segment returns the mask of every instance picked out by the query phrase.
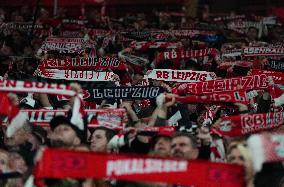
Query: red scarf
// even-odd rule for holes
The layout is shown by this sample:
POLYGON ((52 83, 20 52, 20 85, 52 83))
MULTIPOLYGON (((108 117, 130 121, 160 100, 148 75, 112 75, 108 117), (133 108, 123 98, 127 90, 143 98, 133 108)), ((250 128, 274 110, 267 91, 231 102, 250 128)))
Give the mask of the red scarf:
POLYGON ((202 57, 207 56, 211 56, 214 58, 218 56, 219 54, 218 50, 214 48, 207 48, 209 49, 191 50, 175 50, 159 53, 156 58, 156 59, 158 62, 168 60, 175 60, 188 59, 202 57))
POLYGON ((150 49, 171 49, 178 48, 182 47, 182 44, 180 43, 164 42, 147 41, 140 41, 142 42, 133 41, 130 45, 130 47, 136 49, 134 50, 139 50, 144 51, 150 49))
POLYGON ((10 118, 14 117, 15 116, 16 116, 19 111, 19 108, 17 106, 13 105, 10 99, 8 98, 6 93, 1 93, 0 91, 0 115, 7 116, 10 118))
POLYGON ((268 76, 271 76, 272 77, 275 84, 284 84, 284 73, 280 72, 277 72, 268 70, 252 69, 251 72, 252 75, 264 74, 268 76))
POLYGON ((176 87, 173 89, 173 93, 179 94, 185 92, 187 92, 198 95, 204 94, 208 94, 217 93, 228 91, 247 90, 262 89, 266 89, 269 87, 267 77, 265 74, 260 74, 258 75, 244 76, 240 77, 236 77, 228 79, 221 79, 208 81, 192 83, 186 83, 180 84, 176 87), (240 85, 240 88, 238 88, 238 85, 240 85))
POLYGON ((81 70, 77 71, 71 70, 67 70, 49 69, 44 69, 44 71, 36 71, 34 75, 37 75, 41 77, 53 79, 73 80, 76 81, 94 81, 92 82, 101 81, 112 81, 115 75, 113 72, 103 72, 97 71, 99 72, 94 71, 90 71, 86 70, 87 71, 81 70))
POLYGON ((251 114, 245 114, 233 116, 227 116, 222 118, 222 121, 220 127, 215 127, 217 128, 212 131, 223 136, 227 136, 231 137, 242 136, 247 134, 256 133, 261 131, 275 128, 280 126, 284 121, 284 113, 282 112, 278 112, 277 113, 273 113, 251 114))
POLYGON ((247 99, 246 92, 244 91, 229 91, 231 92, 227 92, 213 93, 209 95, 198 96, 194 95, 190 96, 186 96, 182 97, 182 96, 176 98, 176 99, 178 102, 187 103, 203 103, 207 104, 216 103, 234 103, 238 102, 239 103, 248 104, 249 102, 248 97, 247 99))
POLYGON ((259 135, 255 135, 251 136, 248 140, 248 144, 249 148, 251 151, 252 155, 258 155, 252 160, 253 162, 254 168, 256 172, 260 171, 262 167, 262 164, 266 162, 275 162, 284 161, 284 156, 283 152, 284 152, 283 148, 284 148, 283 144, 284 140, 284 134, 261 134, 259 135))
POLYGON ((126 65, 120 62, 120 60, 116 58, 106 57, 104 58, 73 58, 57 59, 53 58, 45 60, 44 60, 39 64, 38 68, 43 71, 45 69, 62 69, 67 70, 71 69, 78 70, 86 70, 107 69, 115 69, 122 70, 126 68, 126 65))
POLYGON ((183 185, 206 186, 217 187, 221 186, 232 187, 239 187, 244 186, 243 173, 243 169, 239 166, 220 163, 212 163, 205 161, 198 161, 192 160, 190 161, 143 156, 133 156, 122 154, 107 154, 84 152, 79 152, 63 150, 49 149, 44 150, 42 158, 38 163, 34 173, 35 179, 44 178, 110 178, 120 180, 160 182, 183 185))
MULTIPOLYGON (((84 111, 88 116, 88 127, 93 127, 103 126, 114 129, 122 129, 124 125, 127 121, 124 116, 125 116, 125 110, 123 109, 96 109, 94 110, 84 110, 84 111)), ((29 122, 42 126, 46 126, 48 127, 50 122, 52 118, 58 115, 62 115, 67 116, 67 110, 47 110, 41 109, 39 110, 20 110, 21 113, 27 114, 29 122)), ((3 122, 4 126, 8 123, 5 119, 3 122)), ((2 112, 0 110, 0 114, 3 114, 2 112)), ((7 112, 5 114, 6 115, 8 116, 7 112)), ((6 106, 8 105, 3 105, 6 106)))
POLYGON ((1 81, 0 79, 0 92, 17 92, 36 93, 42 93, 60 95, 73 96, 76 94, 71 88, 69 85, 57 84, 53 83, 37 82, 23 81, 11 80, 7 80, 1 81))

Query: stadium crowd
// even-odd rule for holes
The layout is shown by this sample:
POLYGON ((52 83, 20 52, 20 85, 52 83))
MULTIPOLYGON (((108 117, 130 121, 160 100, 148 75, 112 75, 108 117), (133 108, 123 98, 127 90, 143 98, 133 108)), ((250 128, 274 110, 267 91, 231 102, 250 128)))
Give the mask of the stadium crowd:
POLYGON ((280 187, 284 186, 283 151, 284 133, 282 125, 284 121, 283 109, 284 61, 284 32, 282 23, 276 16, 240 15, 233 12, 225 16, 211 16, 208 6, 204 8, 197 18, 185 17, 183 13, 155 11, 150 14, 138 13, 116 18, 108 17, 106 10, 85 12, 78 18, 68 18, 68 10, 61 8, 54 18, 48 10, 41 8, 35 19, 30 7, 24 6, 19 9, 7 11, 0 8, 0 111, 2 124, 0 134, 0 186, 6 187, 37 186, 129 187, 134 186, 168 187, 197 186, 217 186, 280 187), (74 159, 68 162, 68 153, 94 162, 93 167, 86 164, 80 170, 80 161, 74 159), (133 161, 129 163, 108 162, 119 157, 133 161), (134 159, 153 158, 151 162, 140 165, 134 159), (184 169, 184 163, 175 161, 187 161, 189 169, 183 174, 177 171, 184 169), (170 165, 158 165, 155 158, 168 161, 170 165), (107 162, 106 174, 100 169, 103 162, 107 162), (131 172, 135 173, 132 179, 131 172))

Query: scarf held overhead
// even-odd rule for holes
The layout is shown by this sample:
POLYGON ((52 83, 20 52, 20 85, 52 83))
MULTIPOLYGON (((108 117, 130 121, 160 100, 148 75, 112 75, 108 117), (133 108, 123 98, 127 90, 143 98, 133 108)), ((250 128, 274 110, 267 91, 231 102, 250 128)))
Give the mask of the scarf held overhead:
POLYGON ((282 112, 277 112, 273 113, 251 114, 245 114, 234 116, 227 116, 222 118, 222 121, 219 128, 217 128, 217 132, 224 136, 234 137, 238 136, 242 136, 248 134, 260 132, 260 131, 272 129, 280 126, 284 121, 284 113, 282 112))
POLYGON ((97 88, 93 89, 93 95, 94 99, 140 99, 138 100, 145 99, 151 99, 156 98, 159 94, 163 92, 163 91, 162 87, 148 86, 137 86, 135 87, 117 87, 101 88, 97 88))
POLYGON ((107 68, 121 70, 126 68, 125 64, 121 63, 119 59, 115 58, 105 57, 101 57, 103 58, 73 58, 57 59, 53 58, 45 60, 42 61, 38 67, 38 68, 42 70, 47 69, 62 69, 67 70, 71 69, 76 70, 86 70, 105 69, 109 69, 107 68))
POLYGON ((81 70, 83 71, 64 70, 52 69, 46 69, 43 71, 38 71, 36 74, 41 77, 53 79, 75 80, 80 81, 112 81, 115 75, 113 72, 103 72, 87 71, 81 70))
POLYGON ((85 152, 79 152, 63 150, 49 149, 45 149, 42 157, 38 164, 34 173, 35 178, 110 178, 120 180, 141 181, 156 182, 160 182, 183 185, 205 186, 218 187, 222 185, 229 187, 240 187, 244 185, 243 174, 243 169, 239 166, 220 163, 212 163, 205 161, 193 161, 158 158, 143 156, 132 156, 120 154, 104 154, 85 152))
MULTIPOLYGON (((86 116, 87 114, 88 127, 94 127, 103 126, 111 128, 118 128, 122 129, 124 125, 127 121, 124 116, 125 114, 125 110, 123 109, 94 109, 90 110, 85 110, 86 116)), ((66 110, 47 110, 42 109, 38 110, 20 110, 19 112, 24 114, 28 116, 28 119, 31 123, 42 126, 49 126, 49 122, 56 116, 61 115, 67 116, 68 111, 66 110)), ((6 118, 3 122, 4 125, 9 123, 8 122, 6 118)))
POLYGON ((216 78, 216 77, 215 73, 211 72, 202 71, 182 70, 162 69, 155 69, 148 71, 146 76, 144 77, 150 79, 167 81, 180 82, 198 82, 212 80, 216 78))
POLYGON ((229 91, 231 92, 226 92, 214 93, 209 95, 205 95, 199 96, 200 95, 184 96, 180 96, 176 97, 176 101, 183 103, 209 103, 207 104, 214 103, 239 103, 248 104, 249 102, 248 98, 245 91, 229 91))
POLYGON ((261 89, 265 89, 269 88, 268 80, 267 75, 263 74, 262 74, 257 75, 245 76, 230 78, 231 79, 222 79, 207 81, 191 83, 182 83, 173 89, 173 93, 179 94, 185 92, 187 92, 198 95, 205 94, 209 94, 222 92, 229 91, 246 90, 261 89))
POLYGON ((58 84, 41 82, 20 81, 14 80, 0 80, 0 92, 17 92, 36 93, 42 93, 60 95, 73 96, 76 94, 71 88, 69 85, 58 84))
POLYGON ((156 59, 158 62, 168 60, 178 60, 195 58, 208 56, 212 56, 214 58, 218 56, 219 55, 219 51, 217 49, 213 48, 207 48, 209 49, 191 50, 175 50, 159 53, 156 58, 156 59))

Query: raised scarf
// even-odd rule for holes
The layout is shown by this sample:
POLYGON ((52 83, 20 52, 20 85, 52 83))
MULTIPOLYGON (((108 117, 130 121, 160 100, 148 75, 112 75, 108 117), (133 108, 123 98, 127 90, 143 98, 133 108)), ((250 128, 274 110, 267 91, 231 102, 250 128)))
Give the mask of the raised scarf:
POLYGON ((196 58, 200 57, 211 56, 214 58, 218 56, 219 54, 218 50, 214 48, 205 48, 207 49, 193 50, 175 50, 163 52, 158 54, 156 58, 156 61, 160 61, 171 60, 178 60, 196 58))
POLYGON ((73 96, 76 94, 71 88, 69 85, 57 84, 53 83, 39 82, 21 81, 13 80, 5 80, 1 81, 0 79, 0 92, 16 92, 35 93, 42 93, 60 95, 73 96))
POLYGON ((223 117, 220 126, 219 126, 215 129, 219 134, 223 136, 236 137, 254 133, 257 133, 261 131, 272 129, 278 127, 283 124, 284 120, 284 113, 282 112, 276 112, 274 113, 250 114, 244 114, 232 116, 227 116, 223 117))
POLYGON ((162 158, 143 156, 137 156, 122 154, 108 154, 85 152, 78 152, 65 150, 45 149, 41 159, 37 164, 34 174, 35 178, 39 179, 42 178, 108 178, 122 180, 156 182, 160 182, 183 185, 206 186, 217 187, 221 186, 234 187, 239 187, 244 186, 244 182, 243 178, 244 172, 241 166, 218 163, 212 163, 205 161, 199 161, 193 160, 189 161, 185 160, 180 160, 169 158, 162 158))
POLYGON ((38 67, 40 70, 44 71, 44 69, 60 69, 67 70, 71 69, 76 70, 86 70, 107 69, 116 69, 121 70, 126 69, 126 67, 119 59, 110 57, 106 57, 94 58, 92 57, 88 58, 79 57, 75 58, 68 58, 60 59, 52 58, 41 61, 41 62, 38 67))
POLYGON ((201 71, 185 70, 181 70, 163 69, 152 69, 154 70, 149 70, 146 75, 145 78, 157 80, 169 81, 176 82, 196 82, 207 81, 215 79, 216 77, 215 73, 211 72, 201 71))
POLYGON ((207 94, 217 93, 227 91, 247 90, 262 89, 268 89, 269 87, 268 82, 267 75, 263 74, 258 74, 260 75, 255 75, 236 77, 231 78, 227 79, 220 79, 208 81, 199 82, 191 83, 182 83, 177 86, 173 89, 173 93, 180 94, 186 92, 198 95, 207 94))
POLYGON ((112 81, 115 75, 113 72, 103 72, 87 71, 81 70, 77 71, 71 70, 67 70, 49 69, 44 69, 44 71, 37 71, 35 74, 39 76, 44 78, 55 79, 69 80, 76 81, 112 81))
POLYGON ((243 50, 243 56, 249 57, 252 56, 284 56, 284 48, 268 47, 245 47, 243 50))
MULTIPOLYGON (((125 118, 125 110, 123 109, 94 109, 90 110, 84 110, 84 111, 88 117, 87 118, 88 123, 88 127, 95 127, 102 126, 114 129, 122 129, 125 124, 127 121, 125 118)), ((37 110, 20 110, 19 112, 24 114, 28 116, 28 119, 31 123, 42 126, 49 126, 49 123, 54 116, 61 115, 67 116, 68 111, 66 110, 50 110, 41 109, 37 110)), ((5 125, 9 124, 8 123, 7 119, 3 121, 4 126, 5 125)))

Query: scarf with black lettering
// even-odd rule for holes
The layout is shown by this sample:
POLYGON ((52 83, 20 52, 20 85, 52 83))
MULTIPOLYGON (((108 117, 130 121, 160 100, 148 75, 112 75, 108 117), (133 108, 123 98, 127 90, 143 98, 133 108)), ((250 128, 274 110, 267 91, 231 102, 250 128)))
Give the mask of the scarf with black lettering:
POLYGON ((215 58, 220 55, 219 54, 218 50, 213 48, 206 48, 208 49, 192 50, 175 50, 163 52, 158 54, 156 58, 156 61, 161 62, 159 61, 172 60, 177 60, 188 59, 201 57, 210 56, 214 58, 215 58))
POLYGON ((215 73, 211 72, 202 71, 182 70, 162 69, 152 69, 154 70, 149 70, 146 75, 145 78, 157 80, 169 81, 176 82, 199 82, 204 81, 217 79, 215 73))
POLYGON ((145 156, 132 156, 125 154, 106 154, 86 152, 78 152, 67 150, 45 149, 40 160, 37 164, 34 171, 34 175, 37 180, 45 178, 107 178, 121 180, 139 181, 156 182, 160 182, 172 184, 186 185, 219 187, 219 186, 236 187, 244 186, 244 171, 241 166, 219 163, 212 163, 207 161, 191 160, 192 161, 168 158, 161 158, 145 156))
POLYGON ((250 150, 252 155, 257 155, 252 159, 253 163, 254 169, 256 172, 261 171, 263 163, 276 162, 284 161, 284 156, 283 152, 284 152, 283 148, 284 148, 283 144, 284 140, 284 134, 273 133, 267 134, 259 134, 250 136, 250 137, 247 142, 248 142, 249 151, 250 150))
POLYGON ((101 81, 112 81, 115 75, 113 72, 102 72, 90 71, 78 70, 80 71, 69 70, 49 69, 44 69, 44 71, 37 70, 37 71, 33 74, 44 78, 55 79, 67 80, 80 81, 94 81, 92 82, 101 81))
POLYGON ((243 49, 229 49, 222 52, 222 57, 225 58, 238 57, 242 55, 243 53, 243 49))
POLYGON ((52 38, 52 37, 46 39, 39 50, 42 51, 66 51, 71 53, 72 52, 80 52, 87 48, 90 48, 95 47, 92 44, 87 41, 83 41, 85 40, 82 38, 52 38))
POLYGON ((225 79, 219 79, 215 80, 198 82, 192 83, 181 83, 173 89, 173 93, 180 94, 186 92, 197 95, 207 94, 218 93, 228 91, 246 90, 247 91, 252 90, 263 89, 267 89, 269 88, 267 76, 266 74, 258 74, 260 75, 255 75, 236 77, 225 79))
POLYGON ((220 135, 225 136, 232 137, 236 137, 259 132, 279 127, 281 125, 284 123, 284 113, 282 112, 277 112, 276 113, 272 113, 250 114, 244 114, 233 116, 226 116, 222 118, 222 121, 219 126, 215 127, 213 131, 220 135))
POLYGON ((243 53, 242 55, 246 57, 257 56, 284 56, 284 48, 268 47, 246 47, 243 49, 243 53))
POLYGON ((41 71, 44 71, 44 69, 50 69, 77 70, 87 70, 106 69, 114 69, 121 70, 126 69, 126 65, 122 63, 121 62, 118 58, 107 57, 93 58, 92 57, 86 58, 82 57, 79 57, 75 58, 66 58, 62 59, 52 58, 41 61, 41 62, 38 67, 41 71))

